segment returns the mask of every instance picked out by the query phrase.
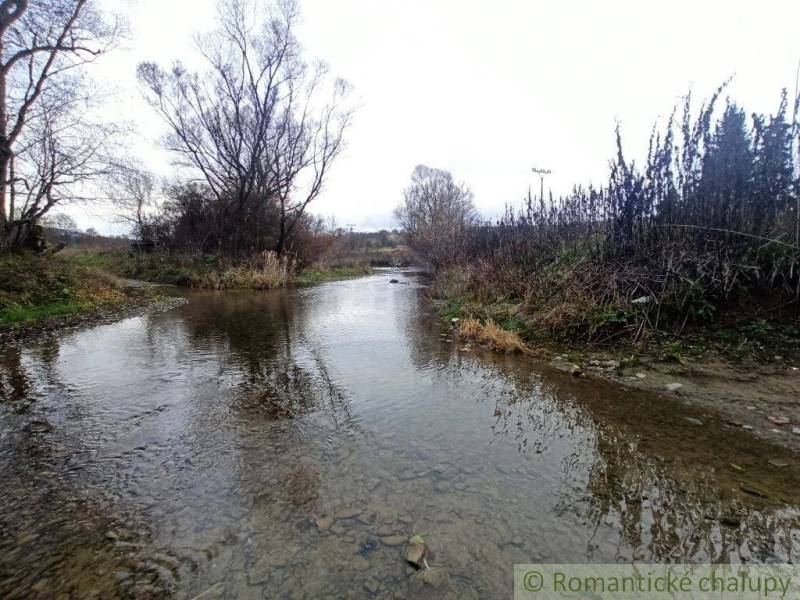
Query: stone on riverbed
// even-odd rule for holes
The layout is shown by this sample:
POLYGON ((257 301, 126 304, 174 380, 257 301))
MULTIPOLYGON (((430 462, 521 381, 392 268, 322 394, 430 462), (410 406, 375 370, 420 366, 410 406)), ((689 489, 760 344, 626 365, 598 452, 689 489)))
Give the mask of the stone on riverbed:
POLYGON ((357 517, 363 513, 363 509, 356 507, 349 506, 345 507, 341 507, 337 509, 335 514, 337 519, 349 519, 357 517))
POLYGON ((334 522, 334 518, 332 516, 324 515, 322 516, 315 516, 313 520, 314 520, 315 524, 320 531, 328 530, 332 526, 334 522))
POLYGON ((670 383, 665 386, 665 387, 667 391, 672 391, 670 392, 676 391, 682 388, 684 384, 678 383, 670 383))
POLYGON ((413 577, 414 582, 437 589, 441 589, 447 586, 449 582, 449 575, 447 571, 442 568, 436 567, 419 570, 413 577))
POLYGON ((381 536, 380 539, 381 542, 386 545, 392 547, 400 546, 406 542, 407 540, 406 536, 402 535, 388 535, 386 536, 381 536))
POLYGON ((423 562, 427 552, 427 548, 424 539, 418 535, 414 535, 409 541, 406 550, 406 560, 413 565, 417 567, 421 567, 425 564, 423 562))

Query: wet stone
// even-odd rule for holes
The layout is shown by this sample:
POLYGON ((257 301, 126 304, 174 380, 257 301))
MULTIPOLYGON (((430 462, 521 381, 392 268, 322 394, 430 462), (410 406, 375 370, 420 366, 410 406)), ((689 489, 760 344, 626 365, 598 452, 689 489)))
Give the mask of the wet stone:
POLYGON ((317 528, 321 531, 327 530, 331 528, 334 522, 334 518, 330 516, 320 516, 314 518, 314 522, 317 528))
POLYGON ((403 545, 407 541, 407 537, 403 535, 392 535, 388 536, 382 536, 380 539, 381 542, 387 546, 394 547, 403 545))
POLYGON ((407 561, 413 565, 419 567, 423 566, 423 561, 427 553, 427 549, 424 541, 412 537, 412 540, 408 543, 405 556, 407 561))
POLYGON ((336 510, 335 514, 337 519, 349 519, 354 518, 360 515, 364 512, 363 508, 354 507, 350 506, 351 507, 342 507, 336 510))
POLYGON ((371 577, 365 581, 363 587, 368 593, 372 595, 376 595, 380 588, 380 583, 376 578, 371 577))

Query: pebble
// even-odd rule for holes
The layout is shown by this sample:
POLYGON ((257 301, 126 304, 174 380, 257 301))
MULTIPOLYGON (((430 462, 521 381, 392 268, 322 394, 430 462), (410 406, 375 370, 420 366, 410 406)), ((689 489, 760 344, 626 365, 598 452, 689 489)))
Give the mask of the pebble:
POLYGON ((678 383, 670 383, 665 386, 665 387, 667 391, 676 391, 682 388, 684 384, 678 383))
POLYGON ((380 582, 374 578, 369 578, 363 585, 364 589, 369 593, 373 595, 377 594, 380 588, 380 582))
POLYGON ((334 521, 333 517, 327 516, 320 517, 316 517, 314 520, 316 525, 319 530, 325 530, 330 529, 334 521))
POLYGON ((446 587, 449 581, 449 575, 444 569, 436 567, 438 568, 427 568, 420 571, 413 577, 421 584, 430 586, 435 589, 440 589, 446 587))
POLYGON ((407 541, 407 537, 403 535, 391 535, 389 536, 384 536, 380 537, 380 541, 385 545, 392 547, 399 546, 403 544, 407 541))
POLYGON ((362 514, 363 513, 363 509, 356 507, 342 507, 336 510, 336 518, 341 519, 348 519, 353 518, 362 514))
POLYGON ((405 557, 408 562, 418 567, 423 566, 423 560, 427 551, 424 541, 420 541, 416 535, 407 545, 405 557))

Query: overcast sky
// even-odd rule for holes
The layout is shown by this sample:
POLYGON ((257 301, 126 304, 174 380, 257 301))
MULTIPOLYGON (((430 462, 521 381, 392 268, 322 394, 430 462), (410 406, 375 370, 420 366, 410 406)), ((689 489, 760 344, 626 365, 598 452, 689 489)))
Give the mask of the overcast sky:
MULTIPOLYGON (((413 167, 420 163, 447 169, 472 187, 478 207, 486 217, 498 214, 506 203, 519 202, 531 183, 538 190, 538 180, 530 172, 533 165, 553 170, 545 185, 558 195, 577 183, 602 182, 614 149, 614 126, 619 120, 629 155, 642 156, 653 122, 668 115, 676 101, 691 88, 697 97, 706 96, 730 75, 736 75, 728 93, 750 111, 774 111, 782 87, 794 88, 800 49, 800 1, 747 1, 546 0, 300 0, 303 19, 298 34, 310 57, 326 59, 335 74, 351 81, 360 107, 347 137, 347 150, 334 166, 323 195, 312 207, 315 214, 334 215, 339 225, 353 224, 359 230, 392 226, 391 211, 399 203, 413 167)), ((135 79, 136 64, 147 59, 166 64, 177 58, 191 65, 196 59, 192 36, 214 26, 215 0, 106 0, 109 6, 122 7, 130 18, 131 36, 123 47, 96 65, 95 76, 118 88, 117 111, 137 124, 138 138, 132 141, 133 150, 146 165, 163 174, 169 174, 168 156, 157 148, 161 124, 142 100, 135 79)), ((103 232, 118 231, 100 208, 72 211, 82 227, 93 225, 103 232)))

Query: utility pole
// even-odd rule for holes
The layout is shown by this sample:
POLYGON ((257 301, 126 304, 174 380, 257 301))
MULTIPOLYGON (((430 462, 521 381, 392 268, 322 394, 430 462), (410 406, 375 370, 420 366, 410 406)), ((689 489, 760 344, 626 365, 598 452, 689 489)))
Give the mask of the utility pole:
POLYGON ((540 178, 540 199, 543 205, 544 201, 544 189, 543 184, 545 175, 549 175, 553 172, 549 169, 543 169, 533 168, 531 172, 538 174, 540 178))

